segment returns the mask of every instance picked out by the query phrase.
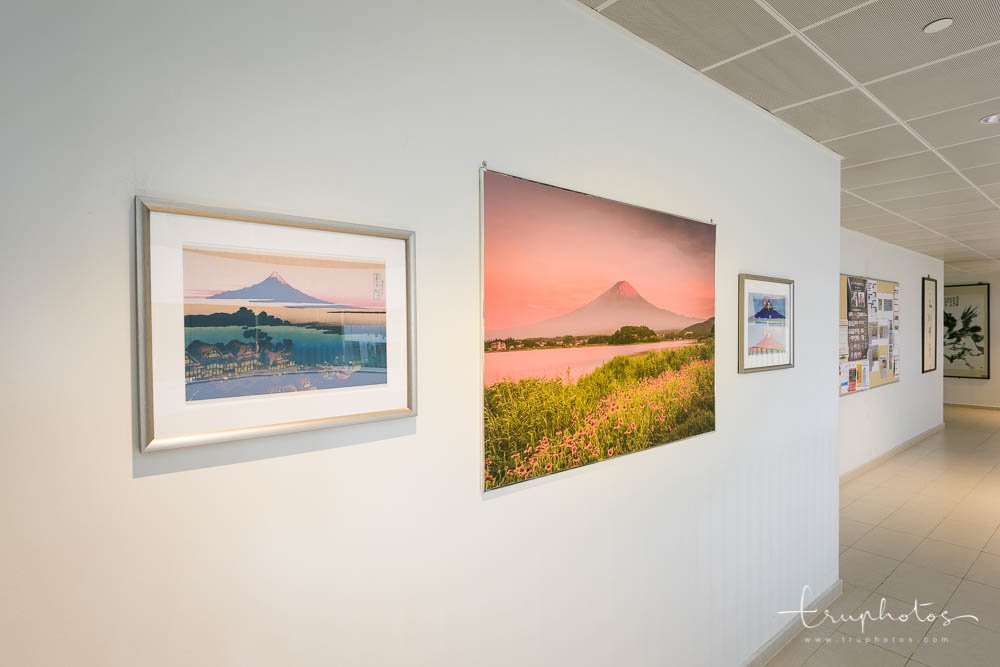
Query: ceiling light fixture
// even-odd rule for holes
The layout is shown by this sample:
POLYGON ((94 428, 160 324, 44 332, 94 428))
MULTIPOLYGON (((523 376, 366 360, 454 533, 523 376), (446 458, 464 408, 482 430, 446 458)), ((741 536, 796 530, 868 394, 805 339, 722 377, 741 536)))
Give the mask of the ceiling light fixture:
POLYGON ((998 114, 993 114, 980 119, 980 123, 988 125, 1000 124, 1000 113, 996 113, 998 114))
POLYGON ((954 21, 952 18, 945 17, 933 21, 924 26, 923 32, 929 34, 934 34, 945 30, 953 25, 954 21))

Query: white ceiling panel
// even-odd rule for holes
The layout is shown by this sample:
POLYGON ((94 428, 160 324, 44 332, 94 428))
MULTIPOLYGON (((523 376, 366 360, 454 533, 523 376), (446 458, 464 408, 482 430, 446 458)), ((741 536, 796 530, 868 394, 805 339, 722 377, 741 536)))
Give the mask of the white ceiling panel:
POLYGON ((865 86, 902 118, 909 119, 935 113, 992 98, 1000 97, 1000 44, 909 72, 865 86))
POLYGON ((940 153, 956 167, 960 169, 990 164, 1000 163, 1000 137, 993 138, 972 142, 941 149, 940 153))
POLYGON ((972 187, 948 192, 912 197, 886 202, 882 205, 889 209, 900 213, 949 205, 980 201, 984 198, 972 187))
POLYGON ((841 193, 841 207, 842 209, 861 205, 866 203, 847 192, 843 191, 841 193))
POLYGON ((981 196, 977 199, 961 203, 933 206, 923 209, 910 210, 905 213, 906 217, 912 220, 923 223, 928 221, 971 213, 977 213, 995 210, 994 206, 981 196))
POLYGON ((1000 222, 1000 210, 992 208, 988 208, 974 212, 969 212, 958 214, 947 214, 942 216, 921 220, 921 223, 936 229, 943 230, 950 228, 982 224, 990 224, 1000 222))
POLYGON ((981 186, 981 188, 986 195, 994 199, 994 201, 1000 202, 1000 183, 996 183, 994 184, 981 186))
POLYGON ((692 66, 700 69, 736 55, 787 34, 783 27, 753 0, 714 0, 708 3, 701 0, 619 0, 602 11, 604 15, 637 35, 692 66))
POLYGON ((1000 6, 993 0, 880 0, 808 30, 805 34, 859 81, 866 82, 970 49, 1000 39, 1000 6), (935 34, 925 34, 922 29, 928 22, 944 16, 952 17, 963 28, 946 30, 935 34))
POLYGON ((962 173, 974 183, 978 185, 988 185, 1000 182, 1000 164, 993 164, 961 170, 962 173))
POLYGON ((957 174, 953 172, 946 173, 858 189, 854 190, 858 195, 869 201, 876 202, 883 202, 899 198, 950 191, 968 187, 968 183, 957 174))
POLYGON ((846 92, 826 97, 775 113, 779 117, 818 141, 824 141, 884 126, 893 122, 890 116, 873 102, 859 90, 855 89, 846 92))
POLYGON ((800 29, 853 8, 860 4, 860 0, 770 0, 770 4, 796 27, 800 29))
POLYGON ((1000 100, 992 100, 914 120, 907 121, 912 128, 936 147, 941 147, 988 138, 1000 135, 1000 124, 981 124, 981 119, 992 114, 1000 113, 1000 100))
POLYGON ((865 203, 860 205, 847 208, 841 210, 841 220, 845 222, 850 222, 859 221, 868 218, 877 217, 885 215, 886 211, 878 207, 865 203))
POLYGON ((925 150, 924 146, 906 130, 901 126, 895 125, 889 127, 870 131, 825 143, 826 146, 844 157, 843 166, 848 167, 914 153, 925 150))
POLYGON ((775 109, 842 89, 849 85, 845 79, 801 42, 796 39, 786 39, 705 72, 710 77, 746 98, 767 109, 775 109))
POLYGON ((954 263, 974 266, 984 252, 1000 259, 1000 124, 980 124, 982 117, 1000 113, 1000 0, 580 0, 587 5, 765 109, 843 157, 841 175, 841 225, 944 259, 949 267, 954 263), (924 33, 923 26, 943 16, 955 19, 951 27, 933 34, 924 33))
POLYGON ((928 151, 923 153, 842 169, 842 186, 849 189, 853 189, 951 171, 947 165, 936 155, 928 151))
MULTIPOLYGON (((949 268, 956 273, 955 277, 959 280, 965 279, 960 273, 970 273, 993 272, 1000 271, 1000 262, 987 260, 976 260, 978 261, 957 262, 947 268, 949 268)), ((951 281, 946 279, 946 284, 953 284, 951 281)))

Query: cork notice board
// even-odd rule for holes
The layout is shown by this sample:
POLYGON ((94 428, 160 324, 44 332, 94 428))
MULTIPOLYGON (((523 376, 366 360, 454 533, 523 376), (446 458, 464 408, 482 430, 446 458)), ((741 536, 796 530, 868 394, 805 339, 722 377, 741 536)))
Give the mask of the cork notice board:
POLYGON ((899 286, 897 282, 854 276, 840 275, 839 317, 839 379, 841 396, 897 382, 900 376, 899 341, 900 316, 899 311, 899 286))

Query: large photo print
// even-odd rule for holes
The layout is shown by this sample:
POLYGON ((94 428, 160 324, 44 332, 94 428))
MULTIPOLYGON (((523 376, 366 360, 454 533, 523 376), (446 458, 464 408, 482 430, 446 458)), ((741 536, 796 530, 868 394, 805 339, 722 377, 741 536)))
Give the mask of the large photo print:
POLYGON ((485 490, 493 489, 712 431, 715 427, 714 392, 715 226, 489 171, 484 171, 484 386, 485 490))

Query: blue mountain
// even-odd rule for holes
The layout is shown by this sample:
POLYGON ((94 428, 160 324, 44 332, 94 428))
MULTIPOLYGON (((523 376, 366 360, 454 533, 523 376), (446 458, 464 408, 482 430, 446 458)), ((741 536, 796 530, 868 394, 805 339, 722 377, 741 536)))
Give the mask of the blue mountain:
POLYGON ((329 302, 313 297, 293 287, 288 283, 276 272, 272 272, 270 276, 260 282, 250 286, 234 290, 224 291, 209 297, 211 299, 239 299, 266 302, 328 304, 329 302))

